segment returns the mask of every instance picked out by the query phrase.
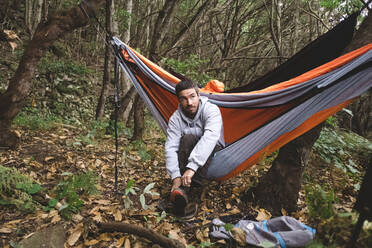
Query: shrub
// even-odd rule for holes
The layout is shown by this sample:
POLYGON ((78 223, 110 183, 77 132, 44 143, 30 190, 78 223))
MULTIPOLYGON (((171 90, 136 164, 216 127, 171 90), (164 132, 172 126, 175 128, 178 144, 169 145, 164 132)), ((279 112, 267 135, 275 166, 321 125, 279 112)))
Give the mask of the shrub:
POLYGON ((67 172, 61 174, 65 177, 57 186, 56 193, 56 197, 49 201, 49 207, 55 207, 58 201, 63 201, 64 203, 59 209, 61 215, 67 219, 70 219, 72 213, 75 213, 79 211, 83 204, 83 202, 79 197, 84 194, 88 195, 90 194, 94 194, 98 192, 96 185, 98 182, 98 176, 94 172, 88 171, 88 172, 75 175, 67 172))
POLYGON ((315 219, 327 219, 333 216, 335 213, 333 209, 333 205, 337 200, 336 196, 333 190, 331 190, 327 192, 319 185, 311 186, 313 185, 309 185, 305 187, 306 196, 305 194, 306 201, 309 211, 309 216, 315 219))
POLYGON ((33 200, 32 196, 38 192, 42 190, 42 188, 39 184, 34 182, 14 168, 10 168, 6 167, 0 165, 0 204, 5 205, 15 205, 19 210, 28 212, 32 212, 41 207, 41 204, 34 200, 33 200))

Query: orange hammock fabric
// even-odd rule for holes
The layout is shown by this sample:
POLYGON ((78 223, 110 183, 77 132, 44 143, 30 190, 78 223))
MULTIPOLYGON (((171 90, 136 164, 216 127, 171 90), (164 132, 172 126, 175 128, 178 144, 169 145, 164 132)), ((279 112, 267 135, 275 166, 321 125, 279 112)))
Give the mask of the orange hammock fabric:
MULTIPOLYGON (((308 131, 329 117, 349 104, 353 99, 369 89, 372 85, 372 43, 337 58, 346 45, 350 42, 356 21, 357 15, 353 14, 327 33, 314 41, 286 62, 274 70, 274 74, 268 74, 252 83, 253 87, 241 87, 224 92, 224 84, 214 79, 200 90, 201 95, 208 97, 210 101, 220 108, 223 121, 225 141, 228 145, 222 150, 216 153, 209 167, 207 175, 211 178, 218 180, 226 180, 249 168, 265 156, 270 154, 292 140, 308 131), (281 82, 276 82, 275 77, 285 79, 281 82), (266 87, 257 87, 260 82, 266 87), (314 58, 318 54, 320 59, 314 58)), ((181 79, 173 75, 149 60, 114 37, 113 46, 117 53, 122 67, 164 131, 166 130, 169 118, 178 107, 178 100, 175 94, 175 86, 181 79)))

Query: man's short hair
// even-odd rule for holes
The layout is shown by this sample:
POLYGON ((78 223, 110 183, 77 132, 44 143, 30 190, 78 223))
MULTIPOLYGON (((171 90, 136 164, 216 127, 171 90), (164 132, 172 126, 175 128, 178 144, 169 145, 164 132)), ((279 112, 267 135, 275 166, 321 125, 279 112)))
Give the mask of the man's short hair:
POLYGON ((177 97, 178 97, 180 92, 184 90, 194 88, 197 94, 199 92, 199 88, 198 85, 191 80, 187 79, 180 81, 176 86, 175 88, 177 97))

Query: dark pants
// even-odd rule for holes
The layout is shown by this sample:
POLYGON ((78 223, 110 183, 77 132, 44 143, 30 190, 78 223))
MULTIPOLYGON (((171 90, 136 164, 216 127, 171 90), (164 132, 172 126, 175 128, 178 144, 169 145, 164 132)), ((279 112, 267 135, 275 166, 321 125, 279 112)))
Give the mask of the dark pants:
MULTIPOLYGON (((190 134, 185 134, 181 139, 179 147, 178 155, 179 169, 180 167, 181 176, 188 168, 187 169, 188 160, 190 154, 196 145, 199 140, 199 138, 195 136, 190 134)), ((200 186, 204 185, 208 181, 206 177, 209 165, 211 160, 214 155, 214 153, 222 149, 219 145, 216 145, 213 151, 209 157, 206 163, 196 171, 195 175, 192 177, 192 181, 191 186, 200 186)))

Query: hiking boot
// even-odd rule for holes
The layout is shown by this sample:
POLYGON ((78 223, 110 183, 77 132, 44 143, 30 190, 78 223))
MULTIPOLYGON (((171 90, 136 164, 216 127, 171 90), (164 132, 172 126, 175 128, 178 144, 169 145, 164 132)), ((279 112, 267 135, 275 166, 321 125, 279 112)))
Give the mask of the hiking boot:
POLYGON ((186 194, 184 190, 180 188, 177 188, 171 192, 170 199, 173 204, 174 204, 174 210, 175 214, 180 215, 182 215, 181 216, 185 214, 185 208, 188 203, 188 199, 186 194))

